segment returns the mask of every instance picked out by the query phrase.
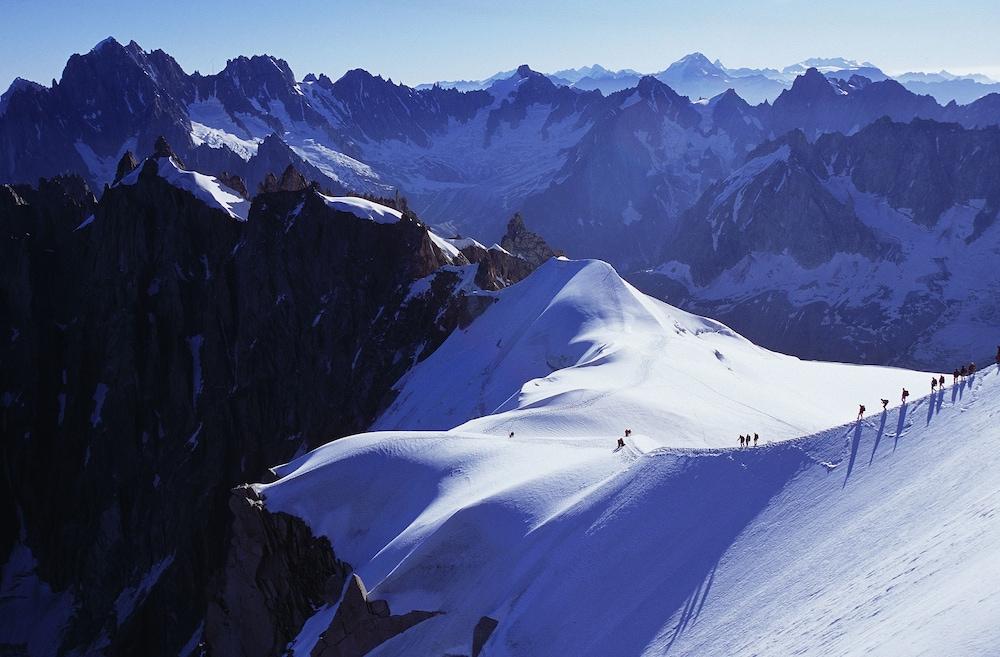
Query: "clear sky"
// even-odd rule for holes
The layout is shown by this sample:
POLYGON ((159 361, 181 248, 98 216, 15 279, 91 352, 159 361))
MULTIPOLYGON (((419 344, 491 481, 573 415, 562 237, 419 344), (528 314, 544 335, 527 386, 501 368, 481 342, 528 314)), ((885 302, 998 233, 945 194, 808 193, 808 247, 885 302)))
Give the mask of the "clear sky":
POLYGON ((45 83, 60 76, 67 57, 75 52, 85 52, 109 34, 124 43, 134 39, 147 50, 161 48, 174 56, 186 71, 218 72, 229 58, 241 54, 269 53, 287 60, 299 78, 311 71, 335 77, 356 66, 408 84, 444 79, 479 79, 522 63, 544 72, 591 64, 655 73, 690 51, 699 51, 730 66, 783 66, 813 56, 840 56, 871 61, 890 73, 946 68, 957 73, 980 72, 1000 78, 1000 5, 997 0, 914 0, 892 3, 873 0, 802 1, 798 0, 689 0, 685 1, 619 0, 558 2, 515 0, 410 0, 327 1, 184 0, 150 3, 134 0, 0 0, 0 89, 19 76, 45 83))

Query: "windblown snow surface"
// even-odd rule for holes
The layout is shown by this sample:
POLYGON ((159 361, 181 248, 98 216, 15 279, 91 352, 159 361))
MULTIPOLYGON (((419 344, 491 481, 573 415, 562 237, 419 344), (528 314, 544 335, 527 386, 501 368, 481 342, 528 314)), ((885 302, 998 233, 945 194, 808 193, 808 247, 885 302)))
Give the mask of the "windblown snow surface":
MULTIPOLYGON (((901 370, 809 363, 763 351, 716 323, 689 315, 640 295, 601 263, 551 261, 526 280, 498 295, 498 302, 462 332, 454 334, 404 382, 394 422, 461 422, 472 409, 430 404, 421 418, 414 386, 434 383, 426 368, 442 379, 418 401, 428 405, 435 395, 473 393, 500 412, 446 431, 383 431, 337 440, 277 469, 279 482, 259 486, 270 509, 300 516, 358 571, 375 599, 386 599, 396 615, 417 609, 444 612, 393 638, 370 653, 379 656, 469 654, 473 627, 483 615, 500 621, 483 650, 483 656, 792 655, 993 655, 1000 640, 1000 568, 995 547, 1000 539, 1000 376, 994 366, 955 386, 883 412, 874 410, 879 395, 897 399, 900 385, 920 386, 930 376, 901 370), (769 442, 757 448, 734 448, 734 434, 758 430, 769 442), (636 431, 625 449, 613 451, 615 437, 628 420, 636 431), (845 425, 860 401, 870 408, 865 420, 845 425), (468 391, 474 373, 491 383, 468 391), (502 388, 520 380, 508 400, 502 388), (536 372, 539 358, 550 370, 536 372)), ((294 651, 307 655, 316 622, 294 651)))

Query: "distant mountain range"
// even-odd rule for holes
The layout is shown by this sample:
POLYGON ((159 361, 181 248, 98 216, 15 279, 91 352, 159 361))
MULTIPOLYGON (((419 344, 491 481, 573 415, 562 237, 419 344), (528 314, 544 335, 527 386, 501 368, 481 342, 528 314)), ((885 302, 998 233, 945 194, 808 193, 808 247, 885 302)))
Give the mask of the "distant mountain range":
MULTIPOLYGON (((720 60, 711 61, 703 54, 696 52, 685 56, 661 71, 649 74, 666 83, 679 93, 693 98, 710 97, 731 89, 752 104, 773 100, 800 75, 812 67, 832 79, 847 79, 856 74, 874 81, 894 79, 915 93, 932 96, 943 105, 953 101, 966 104, 991 93, 1000 92, 1000 83, 982 74, 956 75, 943 71, 936 73, 906 73, 894 76, 886 74, 875 64, 838 57, 828 58, 810 58, 782 68, 733 68, 724 66, 720 60)), ((613 71, 595 64, 587 67, 560 70, 546 75, 556 84, 583 90, 599 90, 606 95, 636 85, 643 74, 631 69, 613 71)), ((418 85, 417 89, 430 88, 435 85, 466 91, 487 89, 496 80, 508 77, 514 71, 505 71, 479 81, 442 81, 418 85)))
MULTIPOLYGON (((939 329, 929 313, 916 318, 914 304, 893 295, 824 333, 832 320, 817 310, 805 313, 791 287, 809 276, 821 274, 833 300, 852 285, 850 279, 816 269, 848 252, 877 268, 890 261, 900 277, 920 269, 894 260, 902 250, 920 248, 922 261, 949 260, 949 276, 964 277, 972 297, 929 278, 899 286, 934 300, 937 315, 959 322, 997 322, 1000 313, 974 301, 993 294, 993 275, 972 276, 974 262, 956 255, 981 249, 983 259, 997 246, 995 173, 1000 167, 995 137, 1000 121, 1000 92, 969 103, 943 105, 895 80, 830 74, 871 69, 867 63, 816 59, 769 103, 752 105, 727 83, 778 84, 767 75, 792 76, 796 70, 733 73, 697 54, 610 94, 560 84, 525 65, 477 90, 406 87, 357 68, 334 80, 320 73, 297 78, 285 61, 266 55, 233 58, 219 74, 186 73, 168 54, 106 40, 87 53, 70 57, 61 79, 49 87, 18 80, 3 96, 0 129, 0 181, 27 183, 66 172, 82 175, 97 195, 115 179, 125 152, 144 152, 163 135, 186 167, 225 180, 250 198, 290 165, 326 193, 406 197, 410 208, 442 234, 471 236, 488 243, 499 240, 511 216, 519 211, 546 241, 572 256, 604 258, 660 296, 704 314, 722 317, 753 340, 796 353, 838 359, 923 365, 960 352, 959 336, 939 329), (749 298, 781 298, 799 319, 781 328, 744 309, 749 298), (859 153, 867 153, 851 195, 838 188, 841 169, 859 153), (785 262, 769 276, 740 272, 763 251, 785 262), (793 151, 786 183, 766 163, 785 146, 793 151), (974 223, 926 243, 920 231, 941 230, 959 215, 974 223), (888 317, 905 317, 893 337, 862 329, 888 317), (694 84, 718 94, 693 100, 675 89, 694 84), (914 228, 884 228, 885 221, 913 224, 914 228), (728 225, 742 226, 752 216, 746 236, 728 225), (768 231, 768 240, 752 238, 761 226, 768 231), (924 197, 900 193, 909 184, 924 197), (749 288, 724 282, 735 276, 749 288), (861 212, 862 201, 880 209, 861 212), (963 148, 934 148, 952 141, 963 148)), ((558 73, 574 85, 601 75, 631 82, 635 72, 590 68, 558 73)))
MULTIPOLYGON (((0 118, 0 181, 27 182, 62 173, 80 173, 97 193, 114 178, 115 168, 125 150, 139 151, 164 135, 187 165, 209 173, 239 176, 250 191, 257 189, 267 174, 292 165, 332 193, 405 194, 420 217, 444 230, 497 240, 512 213, 522 209, 547 239, 572 253, 602 257, 627 268, 648 265, 658 251, 657 241, 709 186, 732 172, 757 145, 797 128, 812 137, 827 132, 854 132, 884 115, 900 122, 918 118, 957 122, 971 128, 998 122, 1000 94, 992 94, 967 105, 940 105, 932 97, 915 95, 898 82, 853 75, 845 80, 809 67, 785 89, 762 72, 735 77, 697 53, 685 58, 653 77, 595 67, 559 73, 578 86, 602 76, 625 88, 609 93, 556 84, 551 78, 522 65, 508 76, 494 76, 486 89, 462 91, 440 87, 413 90, 357 68, 334 80, 320 73, 297 78, 284 60, 265 55, 232 58, 219 74, 186 73, 167 53, 107 39, 87 53, 70 57, 61 79, 50 87, 19 80, 4 94, 0 118), (767 87, 779 91, 772 104, 751 105, 740 93, 767 87), (699 89, 694 101, 677 89, 699 89)), ((826 70, 846 71, 847 60, 814 60, 826 70)))

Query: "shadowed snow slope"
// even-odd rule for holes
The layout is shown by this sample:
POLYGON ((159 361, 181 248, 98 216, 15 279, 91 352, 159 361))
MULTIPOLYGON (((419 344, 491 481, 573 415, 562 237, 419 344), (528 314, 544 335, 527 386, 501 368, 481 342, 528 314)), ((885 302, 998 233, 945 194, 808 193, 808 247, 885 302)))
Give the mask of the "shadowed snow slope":
MULTIPOLYGON (((500 620, 482 653, 485 657, 551 655, 594 657, 651 655, 992 655, 1000 643, 1000 568, 995 547, 1000 539, 1000 376, 993 366, 970 381, 853 424, 755 449, 611 449, 595 439, 501 438, 459 431, 366 433, 333 442, 277 470, 283 479, 262 488, 269 508, 296 514, 331 540, 337 555, 353 565, 378 599, 388 599, 394 614, 416 609, 445 612, 382 644, 372 656, 468 654, 473 627, 483 614, 500 620)), ((687 331, 712 324, 677 314, 676 321, 687 331)), ((739 404, 719 396, 716 411, 723 416, 738 410, 739 404)), ((716 333, 732 341, 730 351, 750 349, 736 338, 716 333)), ((574 265, 581 276, 593 266, 579 263, 574 265)), ((579 344, 579 359, 594 346, 579 344)), ((661 320, 668 310, 651 306, 661 320)), ((761 359, 786 360, 763 352, 761 359)))
POLYGON ((684 312, 640 293, 604 262, 551 259, 525 280, 497 294, 497 302, 466 329, 454 332, 438 350, 408 373, 397 386, 399 396, 372 429, 444 429, 506 436, 509 431, 535 436, 605 436, 609 442, 627 426, 656 445, 714 447, 735 445, 739 434, 758 432, 765 440, 789 439, 822 429, 849 419, 862 402, 874 410, 879 398, 899 399, 902 386, 923 391, 930 375, 906 370, 804 361, 759 348, 720 323, 684 312))

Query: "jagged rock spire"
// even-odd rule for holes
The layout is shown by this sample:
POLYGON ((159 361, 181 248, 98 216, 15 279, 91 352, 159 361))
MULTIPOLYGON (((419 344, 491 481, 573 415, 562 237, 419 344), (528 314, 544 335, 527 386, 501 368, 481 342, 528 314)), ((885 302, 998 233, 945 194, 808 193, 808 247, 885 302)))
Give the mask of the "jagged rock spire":
POLYGON ((290 163, 284 171, 279 179, 274 174, 269 172, 260 186, 260 191, 264 193, 281 191, 292 192, 300 191, 309 187, 309 181, 290 163))
POLYGON ((170 145, 162 135, 155 140, 153 153, 150 159, 168 158, 172 158, 175 164, 181 168, 186 168, 180 157, 175 153, 170 145))
POLYGON ((222 172, 218 177, 219 181, 224 185, 236 192, 241 196, 246 199, 250 198, 248 189, 247 189, 245 181, 239 175, 231 174, 227 172, 222 172))
POLYGON ((172 157, 176 155, 166 140, 162 135, 157 137, 154 146, 153 157, 172 157))
POLYGON ((511 253, 522 257, 536 267, 556 255, 552 248, 537 234, 528 230, 520 213, 515 213, 507 225, 507 233, 502 237, 501 245, 504 249, 511 253))
POLYGON ((139 165, 133 153, 127 150, 119 161, 117 166, 116 173, 113 184, 116 184, 123 178, 133 171, 139 165))

